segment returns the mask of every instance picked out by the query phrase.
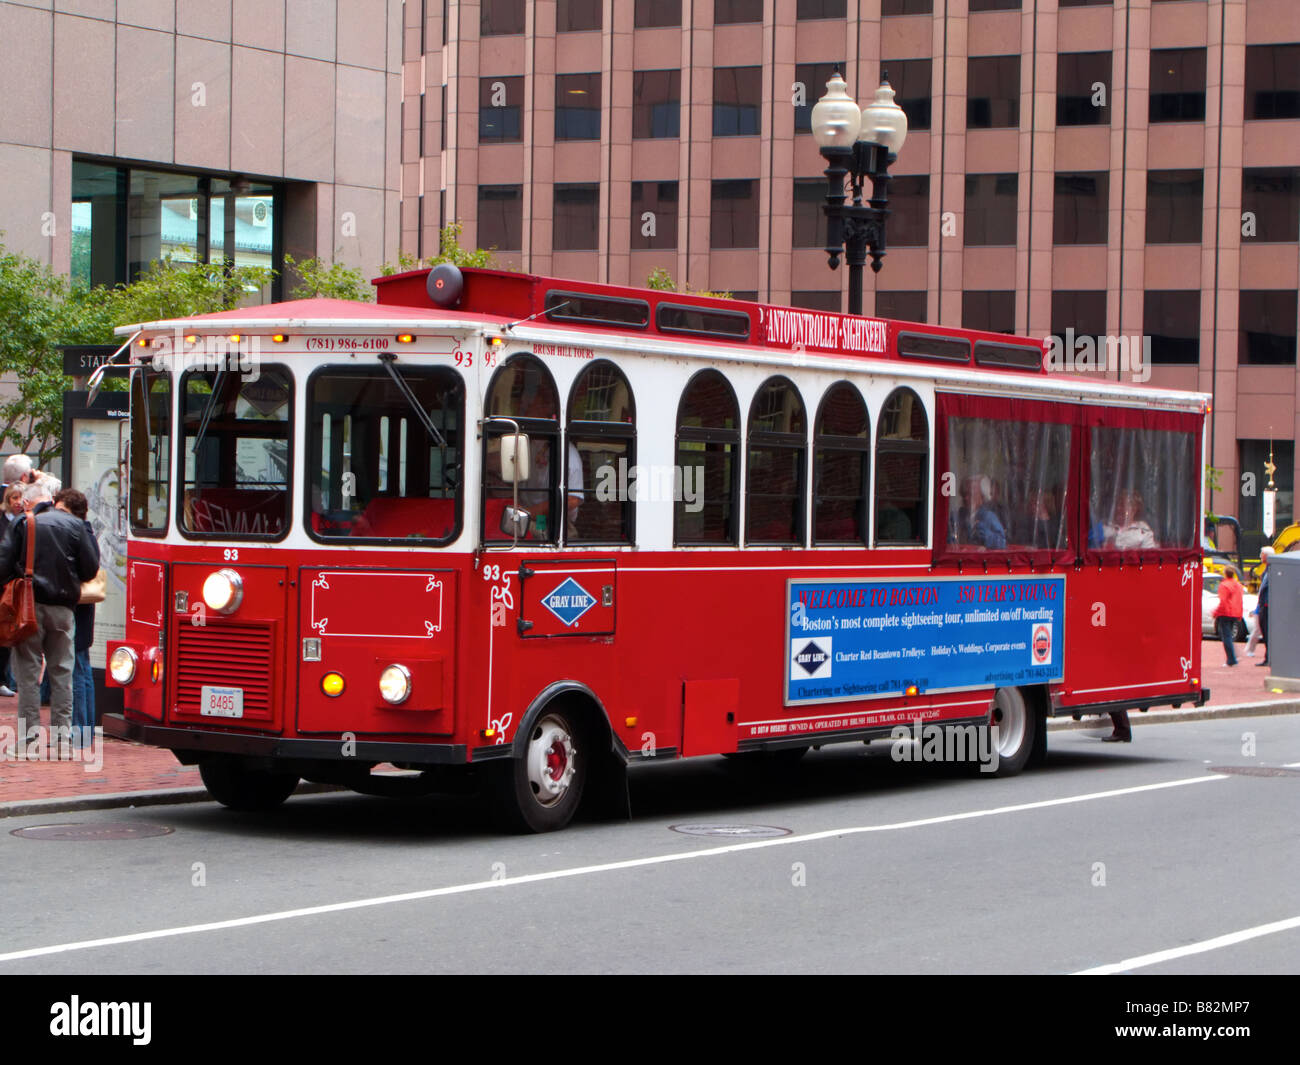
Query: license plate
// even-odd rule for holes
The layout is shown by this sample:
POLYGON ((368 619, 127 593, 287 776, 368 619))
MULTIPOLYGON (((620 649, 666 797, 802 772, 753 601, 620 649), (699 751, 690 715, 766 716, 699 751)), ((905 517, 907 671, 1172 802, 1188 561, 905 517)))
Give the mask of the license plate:
POLYGON ((235 718, 243 718, 243 690, 239 688, 208 686, 201 686, 200 713, 204 716, 235 718))

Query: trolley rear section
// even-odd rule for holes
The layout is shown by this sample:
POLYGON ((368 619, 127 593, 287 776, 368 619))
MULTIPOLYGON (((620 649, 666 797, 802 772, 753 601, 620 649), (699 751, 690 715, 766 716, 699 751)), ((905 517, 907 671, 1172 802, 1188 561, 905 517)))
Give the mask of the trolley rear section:
POLYGON ((628 763, 709 754, 788 761, 814 745, 887 737, 923 752, 934 733, 966 739, 957 755, 1008 776, 1044 757, 1047 717, 1201 701, 1198 525, 1204 397, 1092 384, 1044 374, 1038 345, 961 331, 485 272, 407 274, 381 286, 380 306, 317 300, 146 326, 133 354, 127 505, 130 534, 126 639, 110 646, 110 677, 124 688, 124 714, 105 721, 109 733, 172 749, 228 807, 263 810, 283 801, 302 778, 378 793, 478 789, 513 829, 563 828, 583 803, 625 810, 628 763))

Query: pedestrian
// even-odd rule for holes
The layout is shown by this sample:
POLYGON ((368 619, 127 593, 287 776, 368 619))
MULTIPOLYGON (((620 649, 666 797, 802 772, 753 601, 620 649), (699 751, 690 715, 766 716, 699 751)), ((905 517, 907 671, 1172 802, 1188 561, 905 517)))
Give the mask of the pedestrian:
POLYGON ((0 477, 7 487, 24 484, 33 467, 31 458, 24 454, 14 454, 6 457, 0 477))
MULTIPOLYGON (((72 720, 74 745, 89 745, 96 723, 94 678, 90 660, 90 651, 94 638, 95 601, 79 602, 74 609, 74 641, 75 651, 73 681, 73 713, 72 720)), ((94 539, 94 530, 87 520, 88 504, 85 495, 76 489, 68 488, 59 492, 55 499, 55 508, 79 518, 84 523, 87 535, 94 539)), ((102 567, 95 576, 97 581, 103 574, 102 567)))
POLYGON ((23 503, 23 493, 25 486, 20 484, 12 484, 5 489, 3 507, 5 517, 10 523, 26 512, 23 503))
POLYGON ((0 579, 6 583, 25 572, 29 525, 34 529, 35 543, 32 571, 37 631, 13 648, 18 680, 18 732, 20 745, 31 745, 40 733, 39 693, 43 654, 51 686, 50 748, 54 757, 62 757, 65 742, 69 739, 72 710, 72 679, 75 657, 73 609, 80 598, 82 583, 93 578, 99 570, 99 546, 84 522, 55 507, 47 484, 39 480, 27 488, 23 499, 30 508, 28 517, 10 524, 0 544, 0 579))
POLYGON ((1212 615, 1215 619, 1218 633, 1224 645, 1228 667, 1237 665, 1234 644, 1235 630, 1243 615, 1243 589, 1237 578, 1236 570, 1230 566, 1226 566, 1218 590, 1219 602, 1212 615))
POLYGON ((1269 666, 1269 646, 1268 633, 1270 568, 1269 563, 1272 556, 1275 552, 1271 546, 1265 546, 1261 552, 1261 561, 1265 568, 1259 589, 1257 610, 1258 616, 1258 625, 1257 629, 1260 641, 1264 644, 1265 649, 1264 658, 1257 666, 1269 666))

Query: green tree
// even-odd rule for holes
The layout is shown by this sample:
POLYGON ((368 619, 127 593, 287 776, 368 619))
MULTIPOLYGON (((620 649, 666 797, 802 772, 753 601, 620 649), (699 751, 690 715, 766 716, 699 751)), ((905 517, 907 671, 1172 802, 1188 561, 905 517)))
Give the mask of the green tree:
POLYGON ((396 264, 385 264, 380 271, 383 277, 441 263, 450 263, 459 267, 480 268, 495 267, 494 258, 495 247, 488 249, 477 248, 472 250, 462 247, 460 243, 464 225, 459 221, 448 224, 440 231, 439 250, 436 255, 421 260, 404 251, 399 250, 396 264))
MULTIPOLYGON (((646 287, 653 290, 674 292, 680 290, 667 269, 662 267, 655 267, 647 278, 646 287)), ((724 299, 734 299, 733 293, 729 292, 698 290, 693 290, 688 286, 683 290, 688 294, 724 299)))
POLYGON ((374 290, 361 271, 336 262, 327 266, 319 256, 299 261, 286 254, 284 260, 286 276, 291 270, 298 275, 298 282, 293 289, 292 298, 299 299, 317 297, 374 302, 374 290))

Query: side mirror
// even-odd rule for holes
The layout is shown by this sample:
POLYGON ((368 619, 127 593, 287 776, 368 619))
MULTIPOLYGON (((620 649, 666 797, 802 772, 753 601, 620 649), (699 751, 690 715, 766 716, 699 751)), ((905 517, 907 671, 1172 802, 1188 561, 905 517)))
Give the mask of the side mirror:
POLYGON ((515 540, 521 540, 527 538, 531 521, 531 514, 524 509, 507 506, 503 512, 500 528, 501 533, 515 540))
POLYGON ((530 475, 530 450, 528 436, 519 432, 500 437, 501 478, 507 483, 516 484, 527 480, 530 475))

